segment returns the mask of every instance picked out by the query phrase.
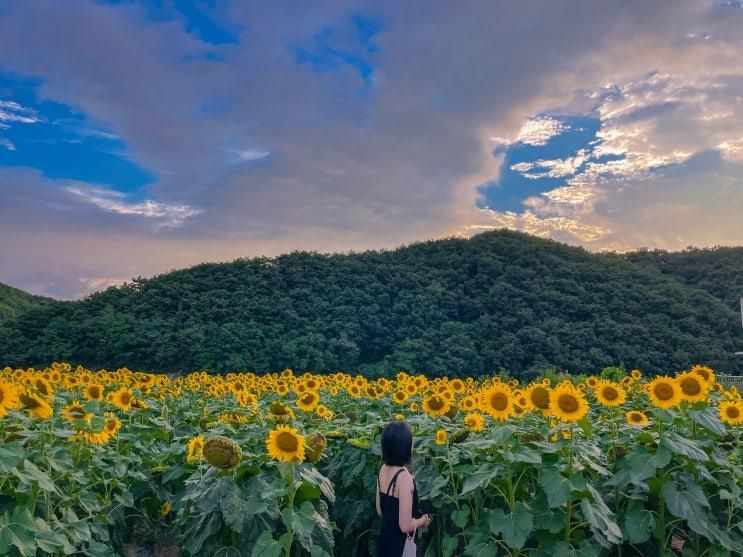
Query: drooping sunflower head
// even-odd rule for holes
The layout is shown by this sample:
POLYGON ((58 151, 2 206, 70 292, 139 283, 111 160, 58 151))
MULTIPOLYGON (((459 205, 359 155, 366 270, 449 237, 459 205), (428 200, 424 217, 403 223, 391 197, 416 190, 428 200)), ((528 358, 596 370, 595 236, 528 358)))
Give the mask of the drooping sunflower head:
POLYGON ((424 398, 423 403, 423 410, 431 416, 440 416, 446 414, 450 408, 450 403, 445 397, 435 394, 434 394, 424 398))
POLYGON ((626 399, 626 392, 624 388, 618 384, 611 381, 599 381, 595 390, 595 395, 599 403, 606 407, 614 407, 622 405, 626 399))
POLYGON ((710 385, 705 381, 701 375, 691 371, 679 374, 676 378, 681 391, 681 399, 690 402, 696 402, 706 400, 709 391, 710 385))
POLYGON ((668 409, 679 405, 681 401, 681 389, 678 383, 673 378, 666 376, 658 376, 647 385, 647 391, 652 403, 657 407, 663 409, 668 409))
POLYGON ((105 418, 104 431, 112 436, 116 435, 121 427, 121 421, 112 413, 108 412, 104 414, 105 418))
POLYGON ((446 442, 447 438, 447 434, 445 430, 441 429, 440 429, 436 431, 435 441, 437 445, 444 445, 446 442))
POLYGON ((626 412, 626 420, 628 424, 638 426, 643 426, 648 424, 649 420, 646 414, 640 411, 633 411, 635 410, 626 412))
POLYGON ((33 386, 35 387, 37 393, 44 398, 49 399, 53 398, 54 394, 54 390, 51 384, 47 379, 42 376, 37 376, 33 382, 33 386))
POLYGON ((724 401, 720 403, 719 408, 720 417, 722 421, 730 425, 738 425, 743 424, 743 402, 737 401, 724 401))
POLYGON ((281 426, 269 432, 266 442, 267 451, 269 456, 275 460, 289 462, 295 460, 301 461, 305 459, 305 438, 297 432, 297 429, 285 426, 281 426))
POLYGON ((239 445, 234 441, 226 437, 217 435, 207 439, 203 446, 203 456, 208 463, 217 468, 224 469, 230 469, 235 467, 242 459, 242 451, 239 445))
POLYGON ((588 404, 582 392, 572 386, 573 385, 563 383, 554 388, 550 393, 550 413, 556 418, 565 422, 572 422, 577 421, 585 417, 588 411, 588 404))
POLYGON ((318 462, 322 456, 326 445, 326 438, 320 432, 316 432, 308 437, 305 447, 305 457, 306 461, 314 464, 318 462))
POLYGON ((471 431, 478 432, 484 429, 485 421, 482 415, 475 412, 466 415, 464 419, 465 424, 471 431))

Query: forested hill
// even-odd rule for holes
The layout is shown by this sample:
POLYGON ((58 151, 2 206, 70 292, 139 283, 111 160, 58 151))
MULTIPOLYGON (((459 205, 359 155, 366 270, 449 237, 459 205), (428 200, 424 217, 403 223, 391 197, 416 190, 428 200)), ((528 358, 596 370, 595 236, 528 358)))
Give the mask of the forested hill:
POLYGON ((734 350, 743 348, 743 336, 736 311, 711 294, 619 256, 591 254, 581 249, 513 232, 499 231, 473 237, 425 242, 391 251, 340 255, 294 253, 278 257, 246 259, 223 264, 205 264, 117 287, 76 302, 57 303, 31 308, 0 327, 0 365, 26 366, 60 360, 111 369, 123 366, 154 371, 223 370, 251 369, 259 371, 284 369, 392 374, 400 369, 423 373, 476 374, 506 369, 519 376, 550 366, 577 372, 594 372, 608 365, 623 365, 653 372, 672 372, 700 361, 725 371, 735 370, 734 350))
POLYGON ((0 283, 0 323, 13 318, 17 315, 29 309, 51 302, 49 299, 29 294, 23 291, 4 284, 0 283))
POLYGON ((740 298, 743 294, 743 247, 716 247, 704 249, 691 248, 678 252, 670 252, 662 250, 640 250, 626 255, 627 260, 675 278, 687 285, 702 289, 721 299, 732 309, 740 311, 740 298))

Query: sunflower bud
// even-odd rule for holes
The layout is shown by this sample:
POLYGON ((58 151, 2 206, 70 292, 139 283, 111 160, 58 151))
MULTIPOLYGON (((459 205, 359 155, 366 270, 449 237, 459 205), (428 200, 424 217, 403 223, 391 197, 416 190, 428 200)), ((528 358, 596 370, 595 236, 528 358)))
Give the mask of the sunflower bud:
POLYGON ((234 467, 242 460, 242 451, 238 444, 233 440, 223 436, 213 436, 206 441, 203 450, 204 457, 208 463, 217 468, 224 469, 229 469, 234 467))
POLYGON ((351 446, 358 449, 365 450, 369 450, 371 447, 371 443, 368 439, 361 437, 352 438, 347 440, 347 443, 351 446))
POLYGON ((470 434, 469 428, 462 428, 451 434, 450 439, 450 444, 457 444, 462 442, 467 439, 470 434))
POLYGON ((314 463, 318 462, 321 457, 326 446, 326 439, 321 433, 317 432, 309 436, 307 444, 305 447, 305 461, 315 464, 314 463))

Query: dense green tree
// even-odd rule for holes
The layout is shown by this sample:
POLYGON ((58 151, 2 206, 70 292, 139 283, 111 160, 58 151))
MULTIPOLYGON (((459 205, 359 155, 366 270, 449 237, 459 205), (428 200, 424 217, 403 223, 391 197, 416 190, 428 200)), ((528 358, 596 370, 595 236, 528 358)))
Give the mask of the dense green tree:
POLYGON ((469 238, 423 242, 392 251, 326 255, 298 252, 274 258, 242 259, 222 264, 206 264, 114 287, 76 302, 35 302, 0 321, 0 365, 44 365, 55 359, 101 368, 127 368, 181 372, 197 369, 225 371, 238 369, 344 371, 390 376, 400 369, 431 374, 468 375, 506 370, 526 378, 544 366, 591 374, 613 364, 655 372, 671 372, 701 361, 723 371, 738 371, 733 352, 743 346, 738 314, 730 299, 743 273, 728 274, 726 265, 741 267, 740 251, 702 250, 683 257, 663 252, 643 252, 627 255, 599 254, 514 232, 498 231, 469 238), (698 263, 706 270, 703 276, 687 269, 698 263), (713 262, 717 254, 723 256, 721 266, 713 262))

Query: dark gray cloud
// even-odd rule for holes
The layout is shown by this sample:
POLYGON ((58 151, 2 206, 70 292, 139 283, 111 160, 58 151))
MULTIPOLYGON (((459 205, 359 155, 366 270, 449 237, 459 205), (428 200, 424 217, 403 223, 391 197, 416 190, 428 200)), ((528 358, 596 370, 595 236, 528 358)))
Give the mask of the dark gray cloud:
MULTIPOLYGON (((188 32, 181 21, 151 21, 141 4, 109 5, 79 1, 6 1, 0 20, 0 71, 41 78, 40 95, 77 108, 94 122, 102 122, 126 142, 133 159, 157 177, 149 192, 155 207, 117 199, 103 184, 73 184, 44 179, 30 170, 0 169, 1 280, 42 293, 72 297, 111 281, 155 273, 201 261, 280 252, 296 248, 328 251, 394 246, 410 241, 506 225, 594 247, 628 247, 636 243, 677 245, 678 234, 665 236, 654 228, 627 231, 609 209, 620 206, 625 220, 640 208, 605 184, 587 174, 581 186, 593 201, 572 206, 548 203, 516 215, 476 209, 477 186, 498 177, 500 158, 494 157, 492 137, 517 137, 525 119, 547 111, 584 112, 597 106, 596 93, 614 83, 628 99, 656 93, 657 99, 624 118, 605 123, 619 134, 610 140, 639 157, 718 149, 735 158, 739 126, 721 122, 704 125, 706 140, 675 145, 673 139, 692 137, 709 115, 725 110, 741 92, 740 41, 734 29, 741 16, 713 9, 710 2, 494 2, 488 3, 414 2, 384 3, 328 1, 302 5, 292 2, 227 2, 219 17, 229 22, 239 42, 215 46, 188 32), (319 41, 342 55, 322 69, 296 59, 297 47, 316 53, 319 41), (381 23, 370 50, 360 37, 353 18, 361 14, 381 23), (658 140, 659 152, 649 153, 629 132, 640 119, 647 124, 646 133, 658 140), (643 77, 653 70, 671 76, 658 84, 643 77), (723 93, 717 85, 725 70, 732 85, 723 93), (694 33, 711 34, 700 41, 694 33)), ((737 165, 724 163, 715 175, 722 187, 739 177, 737 165)), ((640 195, 646 182, 633 173, 618 181, 640 195)), ((695 244, 712 241, 700 230, 684 237, 695 244)), ((654 186, 672 198, 671 184, 662 180, 654 186)), ((732 229, 713 235, 743 242, 732 229)))

